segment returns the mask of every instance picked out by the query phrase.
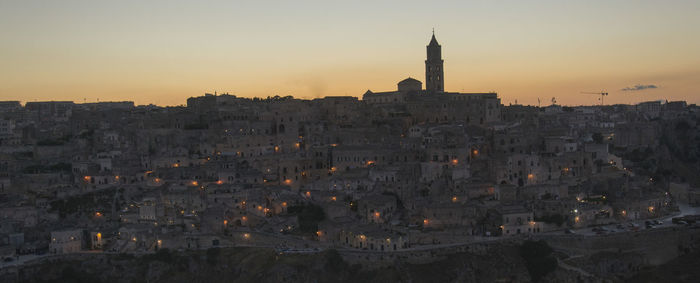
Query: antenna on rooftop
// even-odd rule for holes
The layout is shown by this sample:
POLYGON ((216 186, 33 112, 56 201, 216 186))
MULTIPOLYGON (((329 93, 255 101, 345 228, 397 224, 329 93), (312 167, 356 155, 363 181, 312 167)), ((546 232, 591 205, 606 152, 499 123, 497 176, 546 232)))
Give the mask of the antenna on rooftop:
POLYGON ((604 105, 604 97, 609 95, 607 94, 609 93, 602 91, 600 92, 582 92, 580 93, 587 94, 596 94, 601 96, 599 97, 601 98, 597 99, 601 101, 601 105, 604 105))

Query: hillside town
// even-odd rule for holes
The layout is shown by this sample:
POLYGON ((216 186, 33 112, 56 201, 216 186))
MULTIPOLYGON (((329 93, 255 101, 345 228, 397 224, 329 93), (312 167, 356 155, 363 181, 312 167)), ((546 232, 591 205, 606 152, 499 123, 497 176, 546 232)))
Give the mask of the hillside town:
POLYGON ((327 249, 383 254, 486 241, 503 241, 540 235, 598 237, 616 233, 639 233, 660 228, 693 226, 700 201, 700 107, 681 101, 652 101, 631 105, 560 106, 554 102, 549 106, 503 105, 497 93, 466 93, 445 91, 440 47, 434 36, 428 46, 425 83, 411 77, 399 82, 395 90, 383 91, 368 90, 360 97, 334 96, 312 99, 285 97, 249 98, 217 93, 187 99, 186 106, 166 107, 120 102, 77 103, 66 101, 25 102, 0 101, 0 254, 4 266, 43 256, 84 253, 147 254, 166 248, 170 250, 198 250, 216 247, 269 247, 281 252, 312 252, 327 249))

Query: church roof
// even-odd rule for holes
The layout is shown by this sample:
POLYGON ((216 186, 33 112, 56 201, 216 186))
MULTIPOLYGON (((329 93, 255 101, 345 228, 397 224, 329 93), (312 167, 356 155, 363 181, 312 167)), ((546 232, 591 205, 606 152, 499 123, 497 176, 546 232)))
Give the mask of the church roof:
POLYGON ((409 77, 399 82, 399 84, 412 82, 416 82, 421 83, 419 80, 409 77))
POLYGON ((439 44, 436 39, 434 34, 433 34, 429 44, 429 46, 439 46, 439 44))

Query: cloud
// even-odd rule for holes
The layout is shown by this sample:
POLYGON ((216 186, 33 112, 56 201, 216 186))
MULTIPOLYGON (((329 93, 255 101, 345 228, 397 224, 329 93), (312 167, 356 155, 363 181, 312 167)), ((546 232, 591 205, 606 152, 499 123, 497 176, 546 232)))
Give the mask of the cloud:
POLYGON ((653 84, 646 85, 638 84, 632 87, 626 87, 620 90, 625 91, 636 91, 648 89, 654 89, 658 88, 658 86, 653 84))

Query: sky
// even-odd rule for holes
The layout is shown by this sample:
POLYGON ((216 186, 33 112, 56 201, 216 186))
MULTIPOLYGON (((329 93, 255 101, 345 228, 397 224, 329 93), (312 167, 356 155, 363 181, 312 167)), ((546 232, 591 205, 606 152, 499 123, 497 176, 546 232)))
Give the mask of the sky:
POLYGON ((360 96, 366 91, 395 91, 397 82, 409 76, 425 81, 424 60, 433 27, 442 47, 446 91, 473 92, 498 92, 504 104, 551 104, 552 98, 564 105, 599 105, 599 96, 580 92, 609 92, 604 103, 634 103, 653 100, 684 100, 700 104, 700 1, 661 0, 513 1, 411 1, 354 0, 346 1, 146 0, 105 1, 101 0, 0 0, 0 100, 41 101, 71 100, 77 102, 114 101, 133 101, 138 104, 183 105, 188 97, 200 96, 207 92, 228 93, 243 97, 292 96, 303 98, 345 95, 360 96))

